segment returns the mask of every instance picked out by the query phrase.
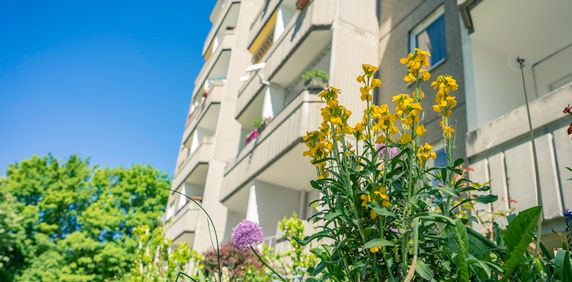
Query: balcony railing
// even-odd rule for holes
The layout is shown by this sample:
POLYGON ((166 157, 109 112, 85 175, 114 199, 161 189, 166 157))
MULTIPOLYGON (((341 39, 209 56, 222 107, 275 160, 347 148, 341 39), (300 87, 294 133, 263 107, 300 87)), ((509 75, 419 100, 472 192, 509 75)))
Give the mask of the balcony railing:
MULTIPOLYGON (((217 18, 207 36, 205 42, 202 53, 206 60, 206 56, 207 52, 213 44, 214 39, 222 32, 225 32, 220 28, 224 26, 223 25, 228 15, 232 12, 238 13, 239 6, 240 0, 223 0, 221 4, 220 11, 218 14, 217 18), (235 11, 230 11, 233 9, 238 9, 235 11)), ((230 24, 235 26, 236 22, 230 24)))
POLYGON ((206 113, 210 106, 210 105, 221 102, 224 96, 224 92, 226 83, 226 80, 215 80, 211 82, 211 86, 209 90, 204 92, 199 96, 193 98, 193 103, 189 111, 189 114, 186 121, 185 126, 183 137, 184 140, 187 140, 192 132, 203 117, 206 113))
POLYGON ((173 241, 174 244, 185 242, 191 245, 192 245, 192 242, 187 242, 193 235, 196 230, 198 221, 200 214, 200 210, 193 201, 188 201, 183 207, 179 209, 176 213, 170 220, 165 227, 165 236, 173 241), (188 238, 184 238, 186 233, 188 238))
POLYGON ((301 141, 301 137, 308 131, 318 127, 320 117, 319 110, 321 102, 318 96, 305 91, 300 94, 280 112, 256 139, 249 143, 239 152, 238 156, 227 165, 221 193, 221 199, 223 202, 238 189, 242 187, 256 175, 262 171, 267 165, 283 155, 301 141))
POLYGON ((185 148, 186 152, 183 160, 179 163, 177 172, 180 172, 183 168, 200 149, 204 146, 208 146, 209 144, 213 144, 213 136, 207 136, 202 139, 198 145, 193 151, 189 148, 185 148))
MULTIPOLYGON (((234 44, 235 40, 235 30, 228 30, 223 33, 222 38, 216 49, 217 50, 212 50, 212 54, 205 63, 201 69, 195 80, 195 88, 193 92, 193 96, 197 94, 204 83, 209 79, 213 79, 211 73, 217 64, 227 64, 223 69, 228 68, 228 58, 222 58, 223 52, 229 52, 232 48, 234 44)), ((226 72, 225 74, 222 76, 226 76, 226 72)))
POLYGON ((529 103, 536 144, 538 160, 540 187, 536 187, 536 180, 531 142, 529 138, 528 125, 525 106, 520 107, 490 122, 467 135, 467 154, 473 171, 470 176, 476 181, 481 182, 491 181, 492 193, 499 196, 500 203, 492 208, 498 210, 514 209, 519 211, 532 206, 542 204, 544 219, 548 220, 560 217, 565 208, 572 208, 572 182, 566 180, 572 176, 564 167, 572 167, 572 143, 567 135, 566 128, 570 121, 562 114, 562 110, 572 95, 572 82, 529 103), (541 193, 542 203, 536 197, 537 191, 541 193))
MULTIPOLYGON (((263 77, 267 80, 276 83, 275 79, 282 69, 286 69, 285 66, 289 65, 288 73, 295 73, 302 72, 306 64, 310 63, 314 56, 318 56, 328 45, 331 39, 327 36, 310 36, 313 32, 320 31, 329 34, 331 25, 333 21, 334 7, 332 0, 314 0, 304 11, 304 13, 298 12, 291 21, 289 25, 279 38, 276 38, 272 46, 261 60, 266 63, 265 67, 260 71, 263 77), (323 48, 314 48, 315 54, 308 54, 308 50, 302 48, 310 48, 310 46, 320 46, 323 48)), ((250 102, 254 100, 256 96, 260 94, 265 86, 261 81, 257 75, 254 75, 240 87, 236 111, 236 116, 239 117, 250 102)))
POLYGON ((214 153, 214 145, 210 138, 205 138, 199 145, 195 151, 189 154, 179 166, 178 170, 173 180, 173 184, 172 185, 173 189, 177 189, 187 178, 198 165, 203 164, 207 164, 211 160, 214 153))

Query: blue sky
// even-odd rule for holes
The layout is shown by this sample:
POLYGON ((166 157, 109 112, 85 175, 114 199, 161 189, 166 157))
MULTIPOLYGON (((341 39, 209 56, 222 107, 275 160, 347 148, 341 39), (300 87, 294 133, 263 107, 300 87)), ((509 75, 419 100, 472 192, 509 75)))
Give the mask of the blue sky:
POLYGON ((173 173, 195 77, 203 64, 201 53, 203 43, 211 25, 208 18, 215 1, 164 1, 126 0, 84 1, 70 0, 46 1, 0 0, 0 173, 4 173, 10 163, 37 155, 53 154, 62 160, 73 154, 90 157, 92 163, 107 167, 126 166, 136 163, 150 164, 168 173, 173 173))

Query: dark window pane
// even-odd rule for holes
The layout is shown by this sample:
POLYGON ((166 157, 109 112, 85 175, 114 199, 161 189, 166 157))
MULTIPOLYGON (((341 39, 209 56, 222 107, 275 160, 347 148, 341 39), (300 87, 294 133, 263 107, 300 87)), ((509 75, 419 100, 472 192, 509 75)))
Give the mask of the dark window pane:
POLYGON ((416 35, 416 43, 417 47, 423 50, 427 50, 431 53, 430 62, 431 67, 442 60, 446 57, 445 27, 444 16, 441 16, 433 22, 423 31, 416 35))

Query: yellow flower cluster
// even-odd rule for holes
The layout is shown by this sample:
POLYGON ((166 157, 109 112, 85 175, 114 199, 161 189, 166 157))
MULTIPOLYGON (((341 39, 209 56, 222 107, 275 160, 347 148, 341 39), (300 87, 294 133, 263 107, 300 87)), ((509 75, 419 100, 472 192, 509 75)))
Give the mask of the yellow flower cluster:
POLYGON ((440 75, 435 81, 430 84, 437 92, 435 99, 436 104, 433 106, 433 110, 438 113, 442 113, 448 117, 450 117, 452 110, 457 104, 454 96, 449 96, 450 92, 458 90, 458 86, 456 80, 452 77, 448 75, 440 75))
MULTIPOLYGON (((390 198, 388 194, 387 195, 387 190, 385 186, 381 186, 377 189, 373 191, 373 198, 371 195, 367 194, 363 194, 360 196, 361 202, 362 200, 361 206, 367 208, 367 204, 373 201, 376 202, 380 203, 383 207, 387 208, 391 208, 390 198)), ((372 208, 369 215, 372 220, 374 220, 377 218, 377 214, 372 208)))
POLYGON ((407 70, 408 72, 404 79, 407 83, 411 83, 415 82, 420 79, 426 81, 430 79, 431 75, 428 71, 421 67, 430 67, 430 53, 419 49, 415 48, 413 53, 409 53, 407 57, 400 60, 400 63, 407 66, 407 70))
POLYGON ((420 103, 413 100, 409 94, 400 94, 393 97, 392 100, 395 104, 396 115, 401 121, 405 129, 410 129, 413 124, 419 122, 419 115, 423 109, 420 103))
POLYGON ((356 79, 358 82, 364 84, 364 86, 360 87, 360 91, 361 95, 360 97, 362 101, 366 101, 370 102, 373 100, 373 96, 371 94, 371 90, 381 86, 381 80, 377 78, 372 78, 374 74, 378 69, 378 68, 372 65, 368 64, 363 64, 362 67, 364 74, 358 76, 356 79))
POLYGON ((435 99, 436 104, 432 106, 434 111, 441 114, 441 126, 443 130, 443 136, 447 139, 452 139, 455 131, 453 127, 449 126, 448 122, 448 118, 452 115, 452 110, 457 104, 455 97, 450 95, 451 91, 455 91, 458 89, 458 85, 456 81, 452 76, 448 75, 440 75, 431 85, 433 89, 437 90, 437 93, 435 99))
POLYGON ((421 146, 418 148, 417 157, 420 165, 423 166, 425 165, 426 161, 430 158, 434 159, 437 157, 435 152, 432 151, 432 146, 429 144, 425 143, 425 144, 421 146))
MULTIPOLYGON (((308 132, 303 138, 308 149, 308 150, 303 153, 304 156, 308 156, 312 158, 313 162, 321 160, 328 156, 332 149, 332 142, 329 136, 329 128, 325 127, 321 127, 319 130, 313 131, 308 132)), ((326 163, 324 162, 315 164, 318 170, 321 177, 327 177, 328 173, 325 167, 326 163)))

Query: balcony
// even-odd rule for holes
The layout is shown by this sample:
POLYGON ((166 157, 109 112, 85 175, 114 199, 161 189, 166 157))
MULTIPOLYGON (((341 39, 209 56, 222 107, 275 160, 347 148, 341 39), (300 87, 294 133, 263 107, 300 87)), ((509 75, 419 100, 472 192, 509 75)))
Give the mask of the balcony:
MULTIPOLYGON (((291 20, 279 37, 275 37, 272 44, 261 59, 266 65, 259 73, 263 78, 269 81, 274 85, 281 88, 286 88, 302 75, 303 71, 306 70, 321 53, 330 46, 331 40, 331 25, 333 21, 334 13, 334 1, 330 0, 314 0, 306 9, 296 12, 291 20)), ((258 75, 251 75, 250 79, 245 82, 239 91, 236 114, 238 120, 249 106, 255 102, 263 91, 264 85, 258 75)))
POLYGON ((193 96, 197 94, 208 80, 217 80, 226 79, 231 55, 231 50, 234 45, 235 39, 235 30, 226 30, 221 36, 220 42, 215 50, 212 50, 212 54, 203 66, 195 80, 195 88, 193 92, 193 96))
POLYGON ((315 171, 307 159, 302 156, 302 152, 305 150, 302 142, 302 136, 308 131, 319 127, 321 103, 318 96, 305 91, 300 94, 278 115, 273 120, 256 139, 246 145, 240 152, 238 156, 227 165, 221 193, 221 202, 225 202, 255 178, 262 181, 298 190, 309 189, 309 180, 313 178, 315 171), (296 179, 292 179, 289 175, 297 175, 296 179))
MULTIPOLYGON (((172 187, 175 189, 180 189, 185 182, 194 183, 206 177, 206 171, 208 168, 208 163, 212 158, 214 154, 214 145, 211 138, 207 137, 200 141, 200 142, 196 148, 189 148, 185 156, 183 156, 181 161, 178 166, 176 175, 173 180, 172 187)), ((197 193, 193 193, 194 196, 197 193)))
POLYGON ((204 88, 204 92, 195 94, 189 112, 185 126, 183 137, 184 141, 188 139, 193 131, 199 126, 215 130, 220 110, 220 105, 224 97, 226 81, 225 80, 211 81, 208 87, 204 88))
POLYGON ((236 0, 226 0, 221 3, 219 8, 213 10, 213 14, 211 14, 211 20, 213 25, 206 39, 202 52, 203 57, 207 60, 209 60, 210 56, 214 53, 219 46, 225 33, 234 29, 237 23, 240 7, 240 1, 236 0))
POLYGON ((490 122, 467 135, 467 154, 473 170, 471 176, 475 181, 482 182, 491 181, 491 193, 499 196, 500 202, 491 207, 486 207, 487 210, 505 210, 512 209, 519 211, 540 204, 537 198, 537 192, 541 193, 545 224, 544 231, 550 234, 553 230, 562 230, 563 220, 558 220, 565 208, 572 209, 572 181, 568 180, 572 175, 565 167, 572 167, 572 142, 567 134, 567 127, 570 122, 562 112, 564 105, 572 96, 572 83, 531 102, 530 107, 531 115, 535 136, 541 188, 537 187, 532 150, 532 145, 529 138, 528 125, 525 106, 521 106, 514 110, 490 122))
POLYGON ((200 210, 194 203, 189 201, 180 209, 178 211, 165 226, 165 237, 173 241, 173 245, 178 245, 181 243, 187 243, 188 246, 192 247, 194 241, 195 233, 200 215, 200 210))

